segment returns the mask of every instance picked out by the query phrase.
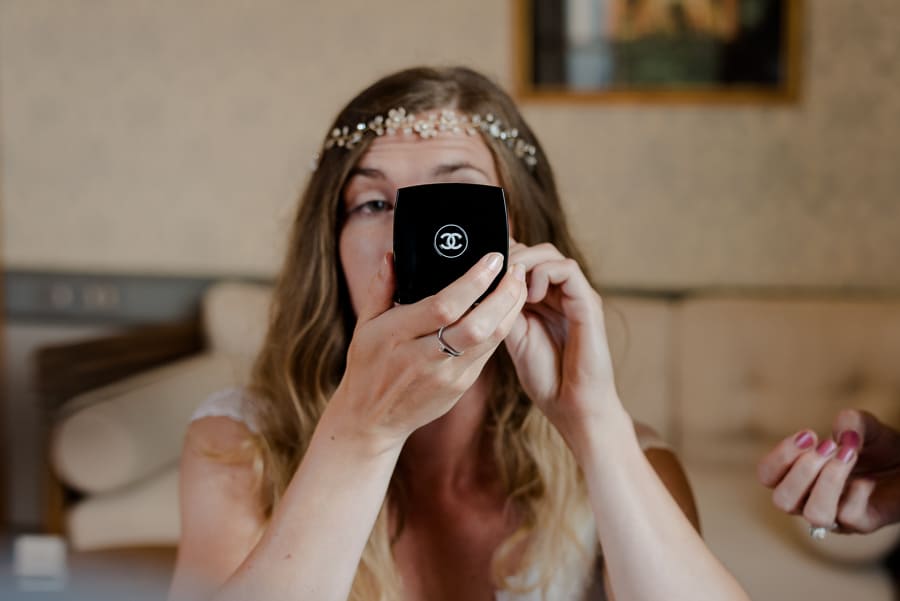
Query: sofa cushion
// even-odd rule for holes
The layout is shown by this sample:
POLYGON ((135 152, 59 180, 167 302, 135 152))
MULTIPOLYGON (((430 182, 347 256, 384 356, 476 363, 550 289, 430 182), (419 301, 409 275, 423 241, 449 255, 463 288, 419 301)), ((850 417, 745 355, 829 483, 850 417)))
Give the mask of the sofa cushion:
POLYGON ((667 377, 670 372, 672 341, 672 304, 666 300, 621 296, 604 297, 604 313, 608 339, 614 368, 617 389, 624 405, 633 418, 651 426, 668 442, 676 443, 672 420, 671 388, 667 377))
POLYGON ((75 551, 91 551, 109 548, 144 546, 177 546, 180 534, 180 524, 178 498, 178 466, 169 466, 139 483, 111 492, 92 496, 78 503, 68 512, 66 522, 68 540, 75 551))
POLYGON ((680 426, 687 455, 708 455, 721 452, 724 447, 750 440, 777 441, 800 429, 810 427, 828 436, 833 418, 841 407, 867 408, 889 423, 900 423, 900 361, 900 302, 883 300, 735 299, 701 298, 685 301, 679 311, 675 372, 676 402, 680 410, 680 426))
MULTIPOLYGON (((864 599, 868 601, 891 601, 893 597, 891 580, 887 572, 874 562, 862 565, 841 565, 825 560, 797 535, 800 519, 781 513, 771 503, 768 490, 756 483, 754 465, 725 464, 714 462, 687 462, 685 466, 697 500, 704 538, 713 552, 745 587, 751 598, 768 601, 795 601, 799 599, 864 599)), ((864 545, 866 541, 853 541, 864 545)))
POLYGON ((136 377, 80 395, 70 402, 80 409, 74 412, 64 409, 51 437, 50 452, 52 465, 59 478, 71 487, 90 494, 109 491, 136 481, 177 460, 191 413, 208 396, 221 388, 241 384, 246 380, 247 365, 235 359, 220 355, 204 354, 145 372, 136 377))

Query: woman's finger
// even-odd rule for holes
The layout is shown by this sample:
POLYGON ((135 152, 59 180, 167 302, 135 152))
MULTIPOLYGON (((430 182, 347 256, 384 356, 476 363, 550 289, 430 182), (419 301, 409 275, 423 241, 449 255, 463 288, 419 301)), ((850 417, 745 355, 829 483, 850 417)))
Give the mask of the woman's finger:
POLYGON ((528 332, 528 323, 526 317, 520 311, 511 322, 509 331, 504 340, 507 350, 513 359, 522 354, 524 347, 525 337, 528 332))
MULTIPOLYGON (((442 334, 443 340, 455 349, 464 352, 470 352, 477 356, 486 352, 491 352, 505 337, 512 322, 508 317, 519 312, 526 299, 526 289, 524 281, 524 269, 519 263, 509 270, 496 289, 466 315, 451 326, 445 328, 442 334)), ((431 333, 423 337, 430 344, 431 333)))
POLYGON ((588 283, 577 262, 572 259, 561 259, 563 260, 543 262, 533 268, 530 275, 528 295, 528 303, 540 303, 546 298, 551 285, 559 285, 562 292, 566 297, 582 299, 593 295, 593 290, 588 283))
POLYGON ((866 440, 867 424, 870 414, 854 409, 842 409, 835 417, 833 424, 833 436, 837 438, 847 431, 853 431, 857 433, 862 441, 866 440))
POLYGON ((821 527, 830 527, 836 523, 838 515, 838 506, 851 471, 856 462, 859 445, 859 436, 854 432, 848 432, 844 436, 836 453, 825 465, 818 476, 802 512, 803 516, 812 526, 821 527))
POLYGON ((520 263, 524 265, 527 273, 537 264, 548 261, 558 261, 566 258, 562 254, 556 247, 549 243, 543 243, 531 247, 516 243, 510 245, 510 263, 520 263))
POLYGON ((776 507, 787 513, 797 513, 801 508, 820 472, 834 453, 837 446, 832 439, 826 439, 819 444, 815 451, 807 451, 797 459, 787 474, 773 490, 772 500, 776 507))
POLYGON ((875 523, 869 511, 870 499, 875 488, 875 480, 855 477, 850 483, 844 496, 840 503, 836 521, 843 529, 851 532, 868 533, 879 527, 881 523, 875 523))
POLYGON ((459 278, 437 293, 405 308, 402 313, 401 326, 407 328, 407 332, 415 337, 426 336, 459 320, 490 286, 502 267, 504 257, 499 253, 489 253, 459 278))
POLYGON ((497 328, 499 337, 502 342, 509 336, 511 331, 521 315, 527 296, 527 288, 524 284, 524 268, 522 268, 522 286, 520 300, 509 312, 500 323, 497 328))
POLYGON ((359 312, 357 319, 358 324, 366 323, 391 308, 393 304, 393 297, 395 290, 395 284, 392 253, 386 253, 376 274, 370 282, 366 299, 359 312))
POLYGON ((838 438, 847 432, 855 432, 861 440, 861 447, 867 467, 873 466, 882 467, 895 464, 896 458, 900 456, 900 433, 882 423, 872 414, 864 410, 844 409, 838 413, 833 424, 834 437, 838 438))
POLYGON ((808 430, 803 430, 786 438, 779 443, 766 455, 760 461, 757 467, 757 475, 760 482, 768 488, 774 488, 782 480, 796 460, 808 450, 816 446, 817 440, 815 432, 808 430))

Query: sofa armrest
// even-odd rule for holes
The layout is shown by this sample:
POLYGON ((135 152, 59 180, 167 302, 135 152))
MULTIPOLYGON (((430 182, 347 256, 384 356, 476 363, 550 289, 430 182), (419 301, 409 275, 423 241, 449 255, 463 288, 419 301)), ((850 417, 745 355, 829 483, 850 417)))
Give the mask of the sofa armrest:
POLYGON ((205 346, 199 317, 186 321, 137 327, 120 333, 88 340, 42 347, 35 354, 36 389, 41 397, 44 408, 52 413, 59 405, 81 393, 128 377, 136 373, 155 367, 201 352, 205 346))
POLYGON ((159 546, 177 546, 180 532, 180 520, 178 502, 178 482, 179 472, 177 466, 172 466, 151 477, 119 490, 86 498, 77 503, 67 514, 65 531, 69 542, 73 549, 79 551, 92 551, 111 548, 159 546))
POLYGON ((215 391, 244 383, 248 369, 247 364, 222 354, 203 354, 151 370, 102 388, 85 393, 73 399, 63 407, 51 434, 49 454, 52 468, 61 481, 81 492, 94 493, 110 491, 141 479, 176 461, 180 453, 184 434, 191 415, 198 404, 215 391))

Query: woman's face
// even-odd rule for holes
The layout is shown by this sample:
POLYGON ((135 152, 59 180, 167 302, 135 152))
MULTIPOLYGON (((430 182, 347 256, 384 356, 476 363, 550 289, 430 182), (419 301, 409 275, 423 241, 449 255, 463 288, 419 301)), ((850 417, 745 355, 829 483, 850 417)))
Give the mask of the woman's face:
POLYGON ((370 281, 378 271, 384 255, 392 249, 393 209, 397 188, 421 184, 444 182, 460 182, 499 185, 499 180, 491 153, 480 135, 441 133, 434 137, 423 139, 416 135, 395 134, 377 137, 351 173, 343 195, 345 221, 339 237, 339 257, 346 278, 354 313, 358 314, 365 299, 370 281))

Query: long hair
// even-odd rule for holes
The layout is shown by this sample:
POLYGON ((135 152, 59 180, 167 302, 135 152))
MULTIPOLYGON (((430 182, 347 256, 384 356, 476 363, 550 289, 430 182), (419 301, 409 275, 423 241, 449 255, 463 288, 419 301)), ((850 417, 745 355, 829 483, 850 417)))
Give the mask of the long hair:
MULTIPOLYGON (((268 332, 252 373, 250 391, 260 407, 261 435, 257 438, 263 466, 261 501, 268 517, 299 465, 319 419, 342 376, 355 319, 338 256, 342 195, 349 174, 373 139, 368 136, 351 149, 325 150, 301 197, 291 232, 285 262, 275 285, 268 332)), ((582 475, 561 436, 522 391, 509 357, 501 345, 492 360, 492 388, 484 431, 489 436, 494 462, 508 500, 523 517, 521 525, 493 554, 492 573, 496 586, 516 590, 547 586, 561 562, 592 561, 579 547, 570 521, 587 504, 582 475), (523 566, 536 569, 537 580, 526 583, 514 581, 523 566), (525 553, 513 564, 514 551, 524 542, 525 553)), ((327 131, 368 121, 399 106, 415 114, 446 108, 465 114, 491 114, 536 146, 536 164, 530 168, 504 142, 483 135, 493 156, 500 181, 507 194, 510 225, 518 241, 528 245, 549 242, 587 268, 567 228, 551 169, 541 146, 510 97, 488 78, 465 67, 447 68, 412 68, 384 77, 359 94, 341 111, 327 131)), ((400 512, 396 523, 402 528, 402 473, 395 469, 389 490, 365 549, 350 594, 352 601, 399 599, 400 583, 390 546, 400 532, 388 532, 388 511, 400 512)))

